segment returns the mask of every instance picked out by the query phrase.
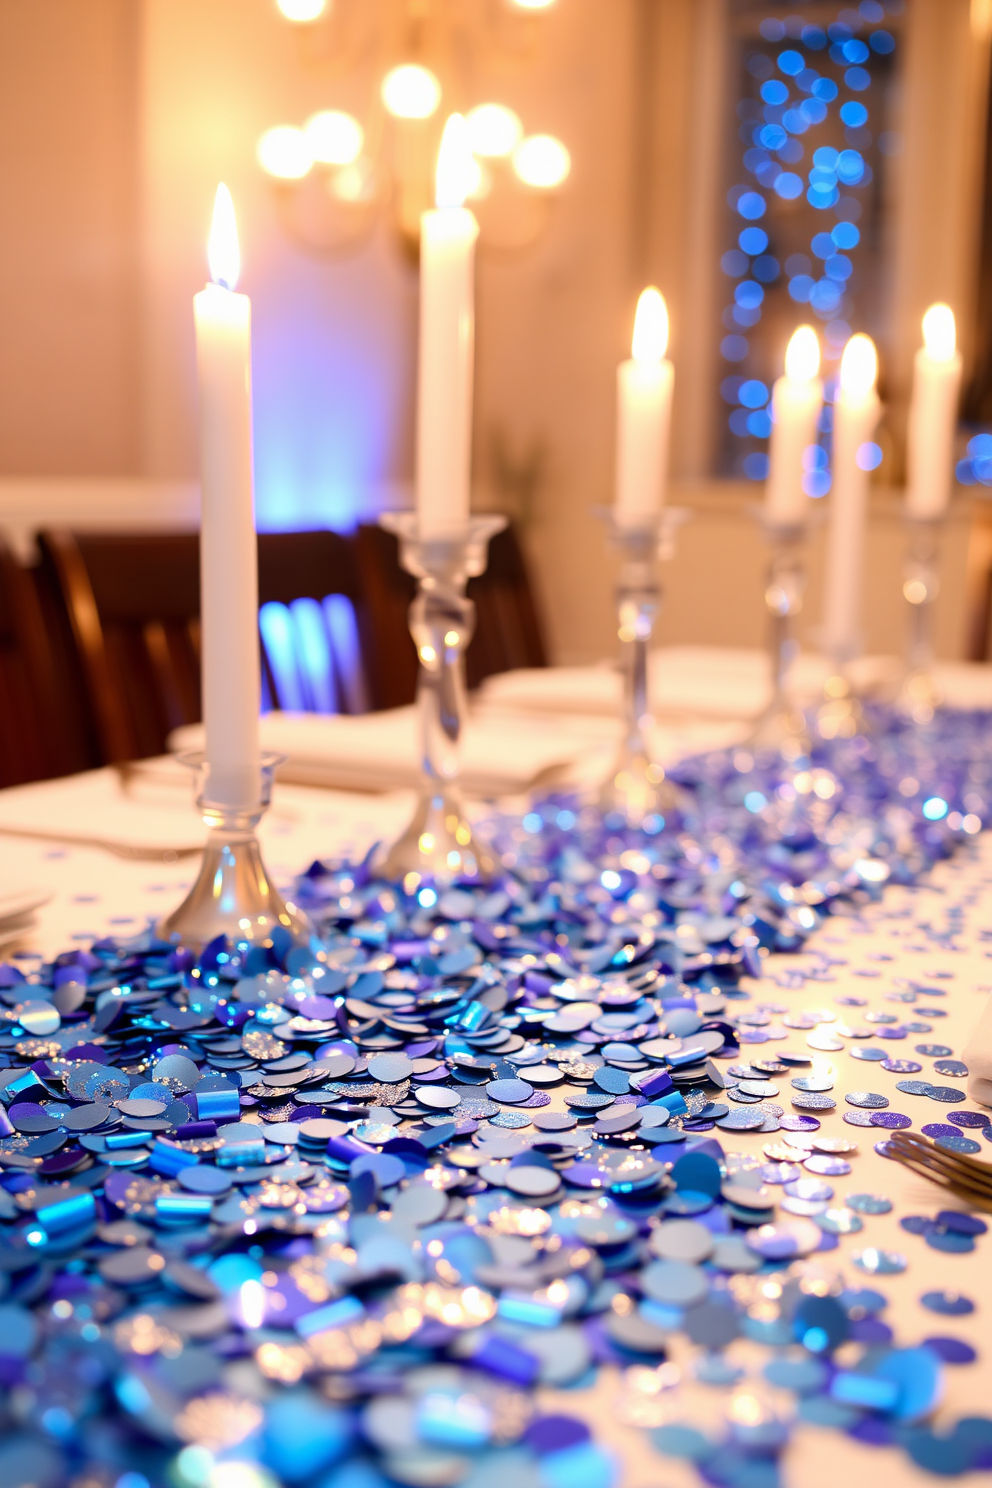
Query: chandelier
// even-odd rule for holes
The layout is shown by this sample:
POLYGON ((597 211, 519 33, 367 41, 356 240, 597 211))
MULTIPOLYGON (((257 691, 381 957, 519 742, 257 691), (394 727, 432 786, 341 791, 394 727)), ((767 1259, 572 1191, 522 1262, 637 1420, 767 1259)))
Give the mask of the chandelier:
POLYGON ((421 213, 433 204, 436 155, 445 118, 456 110, 467 116, 475 175, 468 198, 479 221, 481 244, 495 249, 520 250, 540 238, 571 168, 569 152, 562 142, 548 133, 528 133, 517 112, 488 96, 475 77, 481 57, 505 74, 524 71, 532 62, 541 42, 542 17, 557 0, 275 0, 282 15, 297 30, 303 65, 320 79, 329 105, 297 122, 274 125, 258 139, 257 161, 271 182, 283 228, 292 241, 311 254, 330 257, 359 249, 386 214, 411 258, 417 256, 421 213))

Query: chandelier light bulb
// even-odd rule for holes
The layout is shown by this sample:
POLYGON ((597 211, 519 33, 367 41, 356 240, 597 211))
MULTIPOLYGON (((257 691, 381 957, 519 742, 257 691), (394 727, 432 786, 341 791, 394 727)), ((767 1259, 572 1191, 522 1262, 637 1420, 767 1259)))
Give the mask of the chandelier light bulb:
POLYGON ((472 108, 466 116, 472 152, 477 156, 485 158, 501 158, 510 156, 523 136, 523 129, 520 119, 510 108, 498 103, 485 103, 472 108))
POLYGON ((282 125, 270 129, 263 134, 257 145, 257 159, 264 172, 277 179, 298 180, 307 175, 313 163, 310 145, 304 131, 294 126, 282 125))
POLYGON ((384 78, 381 87, 381 97, 386 110, 395 117, 405 119, 424 119, 433 115, 437 109, 441 99, 441 87, 437 78, 426 68, 418 64, 403 64, 391 70, 384 78))
POLYGON ((550 190, 562 185, 569 175, 571 163, 568 150, 560 141, 551 135, 534 135, 523 139, 516 147, 513 153, 513 166, 522 183, 537 189, 550 190))
POLYGON ((658 363, 663 359, 667 350, 669 335, 669 318, 665 299, 657 288, 649 287, 642 292, 638 301, 632 338, 632 358, 639 363, 658 363))
POLYGON ((323 110, 311 116, 306 122, 303 130, 313 161, 322 164, 336 166, 350 165, 360 156, 364 142, 364 133, 361 125, 354 117, 345 112, 337 110, 323 110))
POLYGON ((808 325, 801 325, 794 332, 789 342, 785 356, 785 376, 793 381, 809 381, 818 376, 820 365, 820 344, 814 328, 808 325))
POLYGON ((953 311, 947 304, 937 303, 930 306, 923 317, 922 326, 924 342, 928 357, 934 361, 949 362, 954 359, 956 352, 956 325, 953 311))
POLYGON ((878 370, 878 359, 874 341, 864 333, 857 333, 848 340, 843 353, 840 370, 840 385, 844 394, 853 398, 864 398, 875 388, 878 370))
POLYGON ((279 11, 285 19, 298 24, 312 23, 321 17, 328 8, 327 0, 276 0, 279 11))
POLYGON ((230 290, 235 289, 240 273, 240 249, 233 201, 228 187, 223 182, 218 185, 215 197, 211 229, 208 241, 207 257, 211 278, 214 283, 230 290))
POLYGON ((462 115, 457 113, 450 116, 446 122, 437 159, 435 200, 438 208, 459 208, 463 205, 477 178, 477 162, 473 159, 466 120, 462 115))

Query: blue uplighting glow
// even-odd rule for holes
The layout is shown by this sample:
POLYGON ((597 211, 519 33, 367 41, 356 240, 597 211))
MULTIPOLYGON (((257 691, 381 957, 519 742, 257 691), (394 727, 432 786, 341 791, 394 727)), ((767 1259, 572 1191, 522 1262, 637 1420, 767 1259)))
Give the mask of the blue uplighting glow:
POLYGON ((257 285, 252 282, 252 263, 246 264, 245 288, 253 300, 253 391, 257 522, 262 531, 319 528, 349 529, 376 510, 375 490, 398 477, 404 455, 394 432, 408 422, 409 378, 415 356, 416 286, 404 264, 395 262, 388 244, 374 244, 367 253, 342 262, 332 270, 279 243, 269 249, 277 263, 266 263, 257 285))

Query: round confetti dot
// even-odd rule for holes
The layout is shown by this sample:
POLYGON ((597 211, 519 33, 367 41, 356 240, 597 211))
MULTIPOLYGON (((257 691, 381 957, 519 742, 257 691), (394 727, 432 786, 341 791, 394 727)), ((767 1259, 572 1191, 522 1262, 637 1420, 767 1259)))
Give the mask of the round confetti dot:
POLYGON ((972 1346, 963 1340, 944 1336, 931 1336, 923 1339, 923 1345, 927 1347, 945 1363, 952 1365, 964 1365, 972 1363, 977 1359, 977 1352, 972 1346))
POLYGON ((971 1299, 957 1292, 937 1290, 924 1293, 920 1299, 922 1305, 930 1311, 947 1316, 965 1316, 975 1311, 975 1304, 971 1299))

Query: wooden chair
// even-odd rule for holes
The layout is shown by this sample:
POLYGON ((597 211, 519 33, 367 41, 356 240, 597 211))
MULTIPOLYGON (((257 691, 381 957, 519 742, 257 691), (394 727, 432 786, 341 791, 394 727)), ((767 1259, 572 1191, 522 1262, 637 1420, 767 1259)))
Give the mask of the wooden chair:
POLYGON ((50 648, 32 572, 20 566, 7 544, 0 538, 0 744, 0 788, 54 777, 85 766, 86 759, 77 755, 72 746, 71 711, 60 696, 53 656, 50 648))
MULTIPOLYGON (((40 533, 41 578, 48 594, 52 629, 74 675, 90 763, 114 763, 161 753, 172 729, 200 719, 199 539, 195 533, 143 534, 76 534, 63 530, 40 533)), ((323 605, 327 595, 342 595, 352 603, 356 597, 355 570, 349 540, 334 532, 262 534, 259 539, 259 584, 261 608, 291 606, 305 599, 323 605)), ((262 642, 263 685, 272 706, 284 705, 285 660, 262 642)), ((327 652, 333 654, 335 636, 328 634, 327 652)))
MULTIPOLYGON (((468 593, 476 605, 476 630, 465 657, 467 686, 476 687, 489 675, 515 668, 547 665, 547 654, 524 559, 514 528, 509 525, 490 542, 486 573, 469 581, 468 593)), ((357 553, 365 604, 367 667, 376 708, 399 707, 412 701, 416 692, 417 658, 408 627, 407 613, 415 592, 415 580, 400 567, 397 537, 377 526, 361 525, 356 532, 357 553)))

